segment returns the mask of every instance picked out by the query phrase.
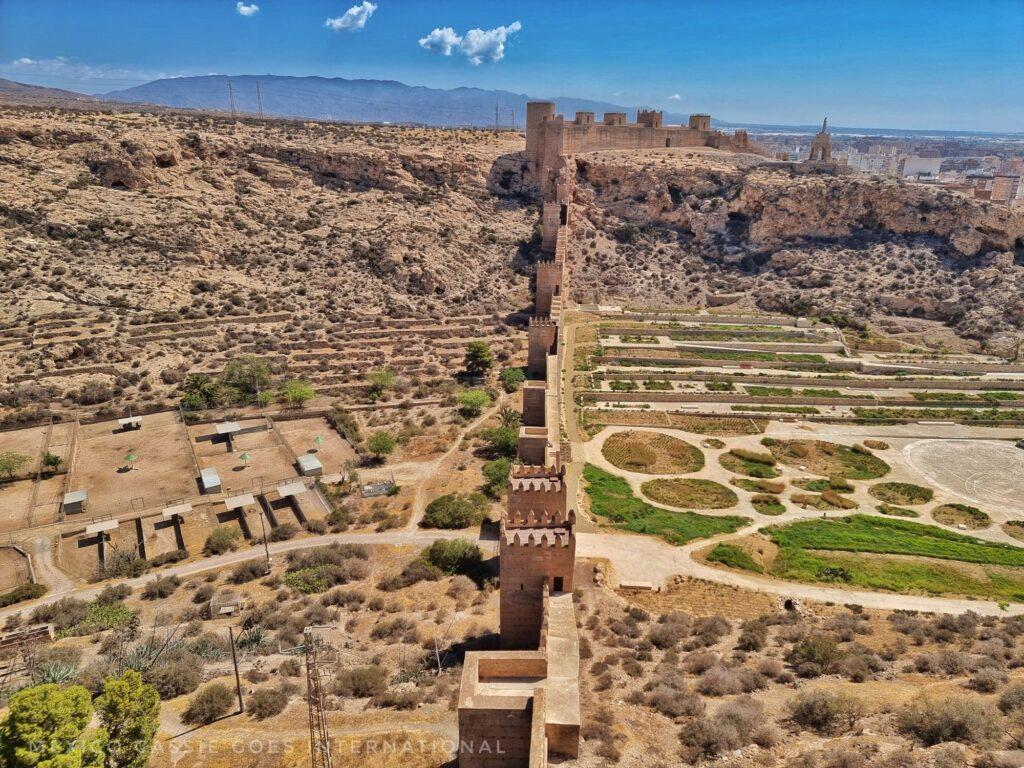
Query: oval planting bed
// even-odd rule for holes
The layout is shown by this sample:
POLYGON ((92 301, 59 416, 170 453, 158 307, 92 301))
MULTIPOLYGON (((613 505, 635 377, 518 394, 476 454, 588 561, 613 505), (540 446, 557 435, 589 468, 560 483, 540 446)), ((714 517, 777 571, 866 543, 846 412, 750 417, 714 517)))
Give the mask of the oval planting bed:
POLYGON ((908 483, 890 482, 872 485, 869 489, 870 495, 888 504, 899 505, 914 505, 926 503, 933 499, 933 491, 929 488, 908 483))
POLYGON ((962 504, 943 504, 933 509, 932 516, 935 521, 950 526, 962 526, 968 529, 977 530, 988 528, 992 522, 989 515, 974 507, 962 504))
POLYGON ((683 440, 659 433, 636 430, 615 433, 606 439, 602 447, 602 454, 611 464, 620 469, 647 474, 674 474, 696 472, 704 466, 704 455, 698 448, 683 440))
POLYGON ((711 480, 674 478, 646 481, 641 487, 642 492, 653 501, 676 507, 698 509, 721 509, 735 506, 738 502, 738 497, 732 490, 711 480))
POLYGON ((875 456, 865 447, 858 445, 851 447, 819 440, 781 440, 767 437, 762 439, 762 444, 766 446, 777 461, 785 465, 799 468, 817 475, 857 480, 866 480, 882 477, 890 471, 889 465, 875 456))
POLYGON ((719 462, 723 468, 734 473, 762 479, 769 479, 778 477, 780 473, 775 467, 775 459, 769 454, 739 448, 735 448, 719 456, 719 462))

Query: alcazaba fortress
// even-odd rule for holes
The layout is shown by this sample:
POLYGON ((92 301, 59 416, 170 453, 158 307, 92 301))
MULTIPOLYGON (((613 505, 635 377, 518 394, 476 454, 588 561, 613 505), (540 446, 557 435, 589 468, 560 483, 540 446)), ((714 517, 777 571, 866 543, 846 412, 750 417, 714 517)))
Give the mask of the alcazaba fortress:
POLYGON ((527 107, 525 162, 528 176, 542 202, 542 249, 547 257, 536 264, 535 313, 529 324, 527 377, 523 392, 523 416, 518 445, 519 465, 514 466, 508 480, 508 504, 500 525, 500 638, 502 650, 466 653, 458 707, 460 768, 544 768, 550 754, 576 758, 580 742, 579 644, 573 598, 576 541, 574 528, 576 518, 565 482, 566 464, 571 460, 569 444, 563 438, 559 377, 562 365, 563 300, 568 278, 566 265, 571 226, 572 182, 565 159, 574 153, 613 149, 648 149, 664 147, 708 147, 745 152, 750 144, 744 130, 730 136, 711 129, 709 115, 691 115, 687 126, 664 126, 662 112, 640 110, 636 124, 627 123, 625 113, 606 113, 599 124, 591 112, 578 112, 572 122, 557 114, 553 102, 531 102, 527 107))

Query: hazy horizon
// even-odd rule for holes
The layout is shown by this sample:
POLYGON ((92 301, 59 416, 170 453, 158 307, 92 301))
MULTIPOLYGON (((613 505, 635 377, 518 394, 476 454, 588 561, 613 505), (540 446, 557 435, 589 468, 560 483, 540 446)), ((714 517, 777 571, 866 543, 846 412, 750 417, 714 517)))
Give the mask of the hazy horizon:
POLYGON ((544 97, 565 96, 682 113, 706 112, 725 122, 784 126, 817 124, 825 114, 835 126, 915 130, 1021 133, 1024 125, 1024 2, 1000 0, 969 6, 950 1, 885 3, 876 0, 840 5, 790 0, 769 5, 735 0, 710 5, 696 2, 623 4, 571 2, 554 5, 536 2, 488 4, 459 1, 438 5, 395 0, 328 2, 320 0, 198 0, 194 2, 97 0, 85 6, 52 0, 4 0, 0 5, 0 78, 94 94, 124 89, 166 77, 229 74, 338 77, 397 81, 434 88, 476 87, 544 97))

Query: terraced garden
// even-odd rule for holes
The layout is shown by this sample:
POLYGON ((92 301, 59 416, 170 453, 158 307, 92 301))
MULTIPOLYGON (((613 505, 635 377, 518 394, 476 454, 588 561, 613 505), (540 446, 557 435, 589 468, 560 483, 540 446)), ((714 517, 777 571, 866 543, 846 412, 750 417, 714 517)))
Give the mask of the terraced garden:
POLYGON ((704 457, 700 449, 683 440, 655 432, 631 430, 614 434, 607 438, 602 448, 602 455, 617 468, 635 472, 651 474, 679 474, 699 471, 704 465, 704 457))
POLYGON ((673 544, 681 545, 695 539, 733 532, 751 521, 747 518, 736 516, 712 516, 689 512, 675 512, 654 506, 636 497, 629 485, 624 479, 588 463, 583 474, 591 506, 591 512, 598 518, 619 529, 658 536, 673 544))

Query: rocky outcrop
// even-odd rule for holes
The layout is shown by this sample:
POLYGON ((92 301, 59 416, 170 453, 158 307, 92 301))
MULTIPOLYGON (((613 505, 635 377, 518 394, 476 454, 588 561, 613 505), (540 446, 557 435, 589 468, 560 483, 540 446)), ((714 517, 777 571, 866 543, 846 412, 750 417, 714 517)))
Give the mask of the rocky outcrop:
POLYGON ((579 263, 575 287, 585 295, 621 296, 633 303, 710 304, 743 291, 746 305, 763 309, 867 318, 896 314, 948 323, 963 337, 984 340, 1019 331, 1024 325, 1024 217, 1005 208, 934 188, 858 175, 794 174, 787 168, 742 155, 700 151, 689 154, 648 152, 607 152, 577 156, 577 230, 573 256, 579 263))

